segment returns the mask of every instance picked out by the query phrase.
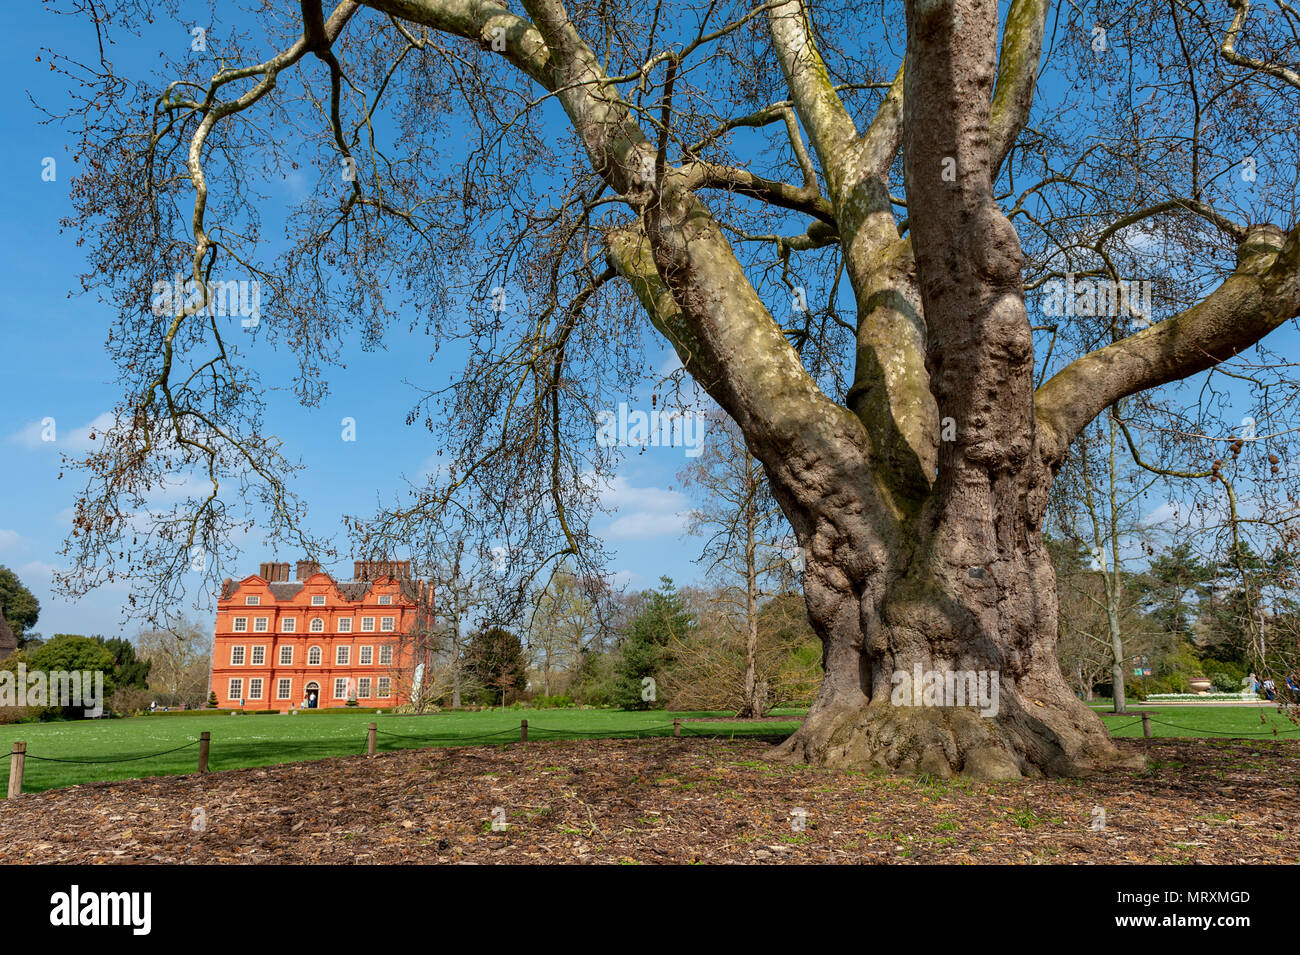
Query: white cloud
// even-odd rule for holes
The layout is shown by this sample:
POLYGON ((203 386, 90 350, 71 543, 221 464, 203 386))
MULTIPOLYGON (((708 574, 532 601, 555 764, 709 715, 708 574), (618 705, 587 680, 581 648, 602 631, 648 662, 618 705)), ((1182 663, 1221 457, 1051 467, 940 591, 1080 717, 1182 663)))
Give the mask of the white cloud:
POLYGON ((26 548, 26 542, 22 536, 16 531, 5 529, 0 529, 0 554, 9 554, 26 548))
POLYGON ((53 416, 35 420, 20 430, 10 435, 7 440, 29 449, 56 448, 61 451, 78 453, 88 451, 99 446, 103 433, 115 423, 115 418, 110 412, 103 412, 91 421, 78 427, 66 428, 53 416), (46 440, 47 435, 53 433, 53 440, 46 440))
POLYGON ((618 514, 602 536, 612 540, 639 539, 679 535, 684 531, 687 516, 691 508, 689 500, 680 492, 654 487, 633 487, 625 477, 616 477, 601 497, 603 505, 618 514))

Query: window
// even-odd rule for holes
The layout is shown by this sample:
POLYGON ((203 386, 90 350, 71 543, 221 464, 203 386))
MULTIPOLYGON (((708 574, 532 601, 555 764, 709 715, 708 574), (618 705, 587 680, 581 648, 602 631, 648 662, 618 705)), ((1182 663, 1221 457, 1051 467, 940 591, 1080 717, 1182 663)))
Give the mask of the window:
POLYGON ((371 665, 373 661, 373 646, 361 646, 359 652, 359 665, 371 665))
POLYGON ((350 647, 345 645, 337 647, 336 654, 336 665, 345 666, 349 664, 350 660, 350 647))
POLYGON ((233 620, 233 632, 247 632, 247 617, 235 617, 233 620))
POLYGON ((352 633, 352 618, 340 618, 337 622, 337 632, 342 633, 352 633))
POLYGON ((263 633, 268 631, 268 622, 269 618, 262 617, 254 618, 254 632, 263 633))
POLYGON ((308 665, 319 666, 322 661, 322 651, 320 646, 314 646, 309 649, 308 658, 308 665))
POLYGON ((245 601, 245 606, 260 606, 260 596, 246 596, 245 601))
POLYGON ((312 619, 310 625, 310 631, 314 633, 320 633, 324 631, 324 623, 322 618, 317 617, 312 619))
POLYGON ((265 664, 265 646, 255 646, 251 648, 250 664, 253 666, 261 666, 265 664))
POLYGON ((232 701, 236 701, 242 699, 243 693, 243 679, 233 678, 229 682, 229 687, 228 698, 232 701))
POLYGON ((378 605, 391 605, 392 599, 391 595, 385 595, 378 595, 378 605))
POLYGON ((282 633, 292 633, 296 632, 296 619, 292 618, 286 618, 282 620, 282 633))
POLYGON ((373 617, 362 617, 362 623, 361 630, 364 632, 373 632, 375 628, 374 624, 375 618, 373 617))
POLYGON ((251 678, 249 681, 249 699, 256 700, 260 700, 262 696, 263 679, 259 678, 251 678))
POLYGON ((231 647, 231 657, 230 661, 232 666, 239 666, 244 665, 246 649, 245 646, 240 645, 231 647))
POLYGON ((293 645, 287 645, 280 648, 279 659, 280 666, 288 666, 293 664, 293 645))
POLYGON ((379 677, 377 683, 377 689, 376 696, 379 698, 386 698, 391 696, 391 679, 388 677, 379 677))
POLYGON ((277 688, 277 699, 282 700, 286 700, 291 699, 291 680, 287 678, 278 679, 277 688))
POLYGON ((311 598, 311 606, 324 606, 326 601, 325 595, 313 595, 311 598))
POLYGON ((393 632, 395 628, 395 618, 390 616, 381 618, 381 632, 393 632))
POLYGON ((380 647, 379 661, 380 665, 388 666, 392 664, 393 658, 393 650, 392 645, 384 645, 380 647))
POLYGON ((347 688, 348 682, 347 678, 336 678, 334 682, 334 699, 345 699, 347 695, 347 688))
POLYGON ((371 696, 371 678, 367 677, 363 677, 358 680, 358 697, 362 699, 369 699, 371 696))

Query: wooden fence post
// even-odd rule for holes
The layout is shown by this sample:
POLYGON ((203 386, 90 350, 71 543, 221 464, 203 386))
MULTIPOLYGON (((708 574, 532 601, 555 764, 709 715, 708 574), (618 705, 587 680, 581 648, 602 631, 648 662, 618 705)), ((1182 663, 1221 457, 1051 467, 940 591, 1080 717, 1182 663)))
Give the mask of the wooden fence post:
POLYGON ((674 738, 679 738, 680 736, 681 721, 680 718, 675 718, 673 722, 673 734, 674 738))
POLYGON ((528 740, 528 721, 524 718, 521 722, 520 732, 521 730, 521 742, 526 743, 528 740))
POLYGON ((374 722, 370 722, 368 728, 368 756, 374 756, 376 752, 376 742, 377 724, 374 722))
POLYGON ((11 755, 10 770, 7 793, 8 798, 13 798, 21 794, 22 789, 25 760, 26 743, 22 741, 14 741, 11 755))
POLYGON ((1144 737, 1148 739, 1152 737, 1150 720, 1151 714, 1147 712, 1143 712, 1141 715, 1144 737))
POLYGON ((210 744, 210 732, 205 731, 200 734, 199 749, 199 764, 198 769, 199 773, 206 773, 210 770, 208 768, 210 744))

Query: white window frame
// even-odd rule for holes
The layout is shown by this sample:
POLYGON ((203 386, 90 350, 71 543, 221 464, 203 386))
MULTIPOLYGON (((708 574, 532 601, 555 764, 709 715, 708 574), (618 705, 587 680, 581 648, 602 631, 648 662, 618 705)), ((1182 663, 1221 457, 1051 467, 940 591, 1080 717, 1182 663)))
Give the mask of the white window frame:
POLYGON ((245 597, 245 606, 260 606, 260 596, 251 595, 245 597))
POLYGON ((326 602, 325 595, 312 595, 311 600, 311 606, 325 606, 326 602))
POLYGON ((382 666, 391 666, 393 658, 393 648, 391 644, 385 644, 380 646, 379 663, 382 666))
POLYGON ((382 594, 377 597, 378 604, 386 606, 392 604, 392 596, 388 594, 382 594))
POLYGON ((262 700, 263 678, 249 678, 249 693, 247 699, 252 700, 262 700))
POLYGON ((336 647, 336 661, 335 666, 349 666, 351 657, 350 652, 351 646, 345 644, 336 647))
POLYGON ((268 632, 269 624, 269 618, 265 617, 254 618, 254 633, 264 633, 268 632))
POLYGON ((323 618, 317 617, 313 617, 309 625, 309 632, 314 633, 323 633, 325 630, 323 618))
POLYGON ((385 699, 392 696, 391 687, 391 677, 378 677, 375 697, 379 699, 385 699))
POLYGON ((279 662, 279 666, 293 666, 294 647, 291 645, 284 645, 280 647, 279 662))
POLYGON ((279 678, 277 681, 277 700, 288 700, 292 699, 292 678, 279 678))
POLYGON ((347 699, 347 690, 348 678, 344 677, 336 677, 334 681, 334 692, 333 699, 347 699))
POLYGON ((296 633, 296 618, 286 617, 281 620, 282 625, 281 630, 282 633, 296 633))
POLYGON ((248 618, 243 616, 238 616, 233 618, 232 627, 233 632, 239 633, 243 633, 247 632, 247 624, 248 618))
POLYGON ((360 677, 358 680, 358 686, 357 695, 358 699, 371 699, 371 677, 360 677))
POLYGON ((228 698, 233 702, 243 699, 243 678, 230 678, 228 685, 228 698))
POLYGON ((337 633, 353 633, 352 625, 353 621, 351 617, 340 617, 337 622, 337 633))
POLYGON ((244 666, 247 658, 247 649, 246 645, 232 645, 230 648, 230 666, 244 666))
POLYGON ((361 619, 361 632, 366 633, 370 633, 375 631, 375 617, 371 616, 363 616, 361 619))
POLYGON ((380 623, 380 632, 395 632, 395 622, 396 618, 391 616, 386 616, 381 618, 380 623))
POLYGON ((249 666, 265 666, 266 654, 266 645, 258 645, 250 647, 249 656, 249 666))
POLYGON ((366 645, 359 648, 358 665, 372 665, 373 661, 373 646, 366 645))
POLYGON ((323 649, 319 646, 313 646, 308 649, 307 665, 312 666, 321 666, 323 658, 323 649))

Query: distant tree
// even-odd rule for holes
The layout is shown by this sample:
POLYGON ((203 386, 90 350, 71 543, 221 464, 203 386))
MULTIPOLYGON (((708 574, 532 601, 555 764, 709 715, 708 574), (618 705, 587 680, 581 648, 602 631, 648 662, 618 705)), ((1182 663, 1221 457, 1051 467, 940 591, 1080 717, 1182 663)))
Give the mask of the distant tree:
POLYGON ((663 678, 662 668, 671 663, 672 658, 668 648, 686 638, 696 626, 689 609, 670 578, 663 576, 659 590, 643 592, 638 610, 629 623, 619 649, 620 655, 615 671, 614 703, 626 710, 643 710, 662 706, 658 698, 657 685, 663 678))
POLYGON ((1191 633, 1198 614, 1198 607, 1212 595, 1215 572, 1213 567, 1198 556, 1188 541, 1178 541, 1163 551, 1152 556, 1146 571, 1136 582, 1145 612, 1151 620, 1167 633, 1187 635, 1191 633))
POLYGON ((700 506, 690 513, 689 533, 706 538, 700 561, 708 564, 709 573, 737 586, 730 586, 717 593, 745 634, 743 665, 743 693, 736 717, 744 718, 763 716, 768 708, 768 689, 759 676, 759 609, 763 598, 795 581, 789 554, 793 534, 772 494, 761 463, 749 452, 741 429, 719 410, 708 415, 707 442, 701 454, 678 475, 687 487, 692 489, 700 506))
MULTIPOLYGON (((425 664, 423 683, 428 689, 434 686, 432 670, 435 656, 443 665, 443 676, 449 686, 452 708, 459 708, 462 704, 463 682, 468 673, 469 628, 474 618, 483 615, 494 594, 490 555, 483 541, 468 546, 466 537, 456 536, 450 528, 440 527, 416 549, 423 557, 421 567, 428 580, 428 588, 420 616, 424 623, 411 637, 413 658, 425 664)), ((422 691, 418 704, 422 706, 431 693, 422 691)))
POLYGON ((1101 582, 1089 566, 1089 555, 1082 543, 1049 537, 1046 543, 1056 574, 1059 595, 1058 636, 1058 657, 1062 673, 1083 699, 1092 700, 1095 688, 1110 671, 1113 653, 1110 643, 1101 582))
POLYGON ((0 565, 0 613, 8 623, 21 649, 27 642, 27 631, 36 624, 40 609, 39 602, 27 587, 23 585, 15 573, 7 567, 0 565))
MULTIPOLYGON (((752 699, 748 671, 750 633, 737 626, 733 588, 717 587, 684 592, 692 604, 698 625, 683 641, 672 644, 673 659, 660 690, 669 708, 683 710, 729 710, 744 713, 744 701, 752 699)), ((804 600, 797 592, 789 592, 767 597, 754 614, 753 676, 760 705, 754 712, 761 715, 780 705, 810 705, 821 678, 821 648, 810 622, 804 600)))
POLYGON ((92 638, 102 643, 112 656, 112 667, 116 686, 146 689, 148 685, 148 678, 151 667, 150 661, 141 659, 136 653, 136 649, 132 642, 125 638, 107 638, 97 636, 92 638))
POLYGON ((1142 502, 1148 491, 1163 479, 1143 470, 1130 453, 1118 418, 1120 403, 1081 429, 1068 450, 1065 463, 1051 489, 1052 514, 1063 537, 1080 545, 1090 557, 1090 569, 1100 585, 1099 595, 1088 599, 1098 601, 1105 615, 1115 712, 1126 712, 1125 678, 1127 662, 1125 646, 1133 635, 1124 628, 1125 617, 1131 618, 1134 599, 1126 585, 1133 572, 1128 566, 1137 547, 1151 553, 1150 540, 1156 531, 1142 518, 1142 502))
POLYGON ((474 633, 469 642, 466 655, 466 674, 482 689, 485 703, 500 700, 503 706, 512 696, 517 697, 527 689, 526 665, 522 643, 516 635, 501 627, 488 627, 474 633))
POLYGON ((139 657, 150 664, 148 687, 163 705, 202 704, 207 694, 211 660, 211 635, 206 628, 182 616, 161 627, 143 630, 134 638, 139 657))
MULTIPOLYGON (((0 663, 0 669, 14 671, 23 663, 29 672, 36 671, 50 672, 61 671, 98 671, 103 673, 103 689, 105 700, 109 699, 118 688, 113 655, 100 639, 79 635, 57 634, 38 647, 29 647, 10 656, 0 663)), ((66 718, 81 718, 83 709, 75 707, 64 707, 61 714, 66 718)))
POLYGON ((605 641, 612 594, 603 581, 581 579, 571 567, 565 566, 554 574, 546 587, 537 591, 527 633, 527 644, 533 669, 540 679, 542 694, 549 695, 574 683, 584 663, 584 654, 601 651, 605 641))

